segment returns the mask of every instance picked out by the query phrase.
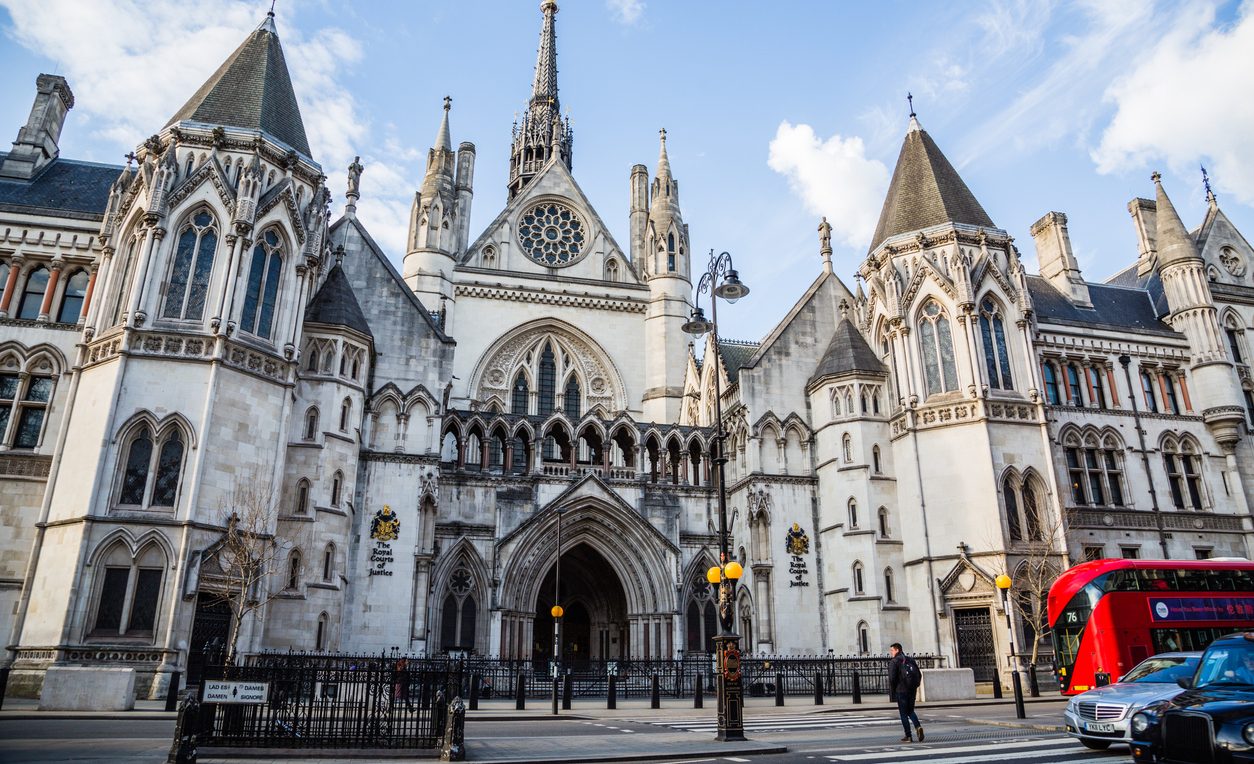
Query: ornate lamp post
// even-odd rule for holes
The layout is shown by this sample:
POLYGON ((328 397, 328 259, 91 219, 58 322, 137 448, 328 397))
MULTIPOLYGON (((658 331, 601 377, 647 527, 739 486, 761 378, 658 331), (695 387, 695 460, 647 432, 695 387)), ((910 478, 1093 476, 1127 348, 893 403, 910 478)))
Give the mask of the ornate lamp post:
POLYGON ((1015 648, 1010 605, 1008 599, 1008 592, 1012 585, 1012 579, 1007 574, 1001 574, 995 580, 996 586, 1000 590, 1007 629, 1012 667, 1012 682, 1017 718, 1022 719, 1026 718, 1021 680, 1019 672, 1019 663, 1015 648))
MULTIPOLYGON (((745 739, 743 728, 743 690, 741 682, 739 635, 735 632, 734 605, 736 586, 743 572, 741 565, 730 558, 725 485, 725 441, 726 437, 721 408, 721 385, 718 373, 714 375, 715 425, 719 531, 719 566, 710 568, 707 574, 708 583, 718 586, 718 608, 720 631, 715 638, 718 675, 716 686, 718 721, 717 741, 736 741, 745 739)), ((715 351, 718 352, 717 313, 718 298, 734 303, 750 291, 740 280, 727 251, 717 255, 711 250, 707 271, 700 278, 695 291, 698 299, 702 292, 711 292, 711 321, 706 319, 699 304, 694 307, 689 320, 682 328, 684 332, 698 338, 712 331, 715 351)))

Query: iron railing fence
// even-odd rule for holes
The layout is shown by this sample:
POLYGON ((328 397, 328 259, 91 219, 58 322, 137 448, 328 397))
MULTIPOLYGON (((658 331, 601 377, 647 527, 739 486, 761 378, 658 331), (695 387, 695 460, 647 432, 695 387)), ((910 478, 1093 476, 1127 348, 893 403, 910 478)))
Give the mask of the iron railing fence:
POLYGON ((227 747, 341 748, 437 748, 441 743, 449 700, 457 694, 463 682, 459 660, 406 658, 404 663, 389 655, 360 656, 296 653, 270 653, 247 657, 240 665, 227 665, 215 660, 205 667, 204 682, 216 680, 268 683, 266 698, 261 704, 245 705, 202 703, 199 721, 201 745, 227 747))
MULTIPOLYGON (((854 674, 858 674, 862 694, 888 693, 888 656, 789 655, 785 656, 748 655, 742 658, 742 683, 748 696, 774 695, 777 678, 782 678, 784 695, 813 695, 818 675, 824 696, 853 694, 854 674)), ((651 696, 653 676, 658 676, 659 696, 672 698, 693 697, 699 675, 705 695, 712 695, 716 678, 713 655, 696 654, 674 659, 566 660, 561 673, 570 675, 574 697, 607 697, 609 676, 614 674, 617 698, 643 698, 651 696)), ((520 675, 526 699, 550 697, 552 690, 551 663, 547 660, 526 660, 469 656, 461 658, 407 658, 411 667, 428 665, 438 669, 446 665, 456 684, 449 691, 465 699, 471 697, 471 682, 478 676, 478 698, 516 698, 520 675)), ((338 667, 347 670, 393 665, 402 655, 396 652, 388 654, 265 653, 248 657, 247 664, 274 664, 294 660, 310 666, 338 667)), ((943 659, 926 655, 913 656, 922 669, 943 667, 943 659)))

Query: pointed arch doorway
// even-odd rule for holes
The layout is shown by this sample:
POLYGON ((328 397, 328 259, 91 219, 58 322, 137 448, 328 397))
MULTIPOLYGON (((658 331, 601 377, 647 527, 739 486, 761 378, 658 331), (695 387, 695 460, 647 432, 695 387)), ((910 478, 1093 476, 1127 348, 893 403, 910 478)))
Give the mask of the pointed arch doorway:
MULTIPOLYGON (((562 661, 568 665, 577 665, 580 661, 621 659, 630 655, 627 597, 619 575, 603 555, 586 543, 578 543, 561 555, 561 604, 565 611, 561 643, 562 661)), ((533 658, 538 661, 550 661, 553 651, 553 619, 550 611, 554 603, 556 565, 550 565, 536 596, 534 627, 533 658)))

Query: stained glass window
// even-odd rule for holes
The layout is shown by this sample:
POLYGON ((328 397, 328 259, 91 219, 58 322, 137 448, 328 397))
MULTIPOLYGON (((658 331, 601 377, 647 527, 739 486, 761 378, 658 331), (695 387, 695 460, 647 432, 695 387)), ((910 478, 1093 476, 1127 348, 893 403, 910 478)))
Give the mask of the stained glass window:
POLYGON ((532 259, 544 265, 555 266, 567 265, 579 257, 583 249, 585 234, 583 223, 575 212, 564 205, 554 202, 536 204, 521 215, 518 226, 518 236, 524 252, 532 259))

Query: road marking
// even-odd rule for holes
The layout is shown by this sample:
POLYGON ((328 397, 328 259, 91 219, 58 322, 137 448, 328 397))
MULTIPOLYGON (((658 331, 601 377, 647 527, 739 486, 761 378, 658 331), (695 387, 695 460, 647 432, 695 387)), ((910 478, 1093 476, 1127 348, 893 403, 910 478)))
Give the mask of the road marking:
POLYGON ((841 755, 831 755, 826 758, 843 761, 877 760, 885 758, 896 758, 919 753, 938 755, 945 755, 989 750, 992 746, 999 750, 1069 744, 1075 742, 1068 738, 1058 738, 1056 739, 1039 739, 1011 742, 990 741, 984 744, 953 747, 935 747, 924 744, 911 746, 896 746, 877 749, 864 749, 868 753, 841 755))
MULTIPOLYGON (((961 749, 932 749, 918 748, 912 751, 897 751, 847 756, 831 755, 826 758, 833 761, 859 761, 872 760, 877 761, 904 760, 908 757, 918 757, 929 764, 979 764, 983 762, 1005 761, 1008 757, 1006 752, 978 755, 946 756, 951 752, 957 753, 961 749)), ((1056 741, 1035 741, 1036 750, 1015 750, 1012 757, 1017 760, 1029 760, 1085 752, 1083 747, 1068 738, 1063 738, 1056 741)), ((984 746, 974 748, 974 750, 999 750, 1007 748, 1010 744, 994 742, 984 746)), ((965 749, 972 750, 972 746, 965 749)))
POLYGON ((731 757, 725 757, 725 760, 729 761, 738 762, 749 762, 750 760, 745 758, 731 757))

